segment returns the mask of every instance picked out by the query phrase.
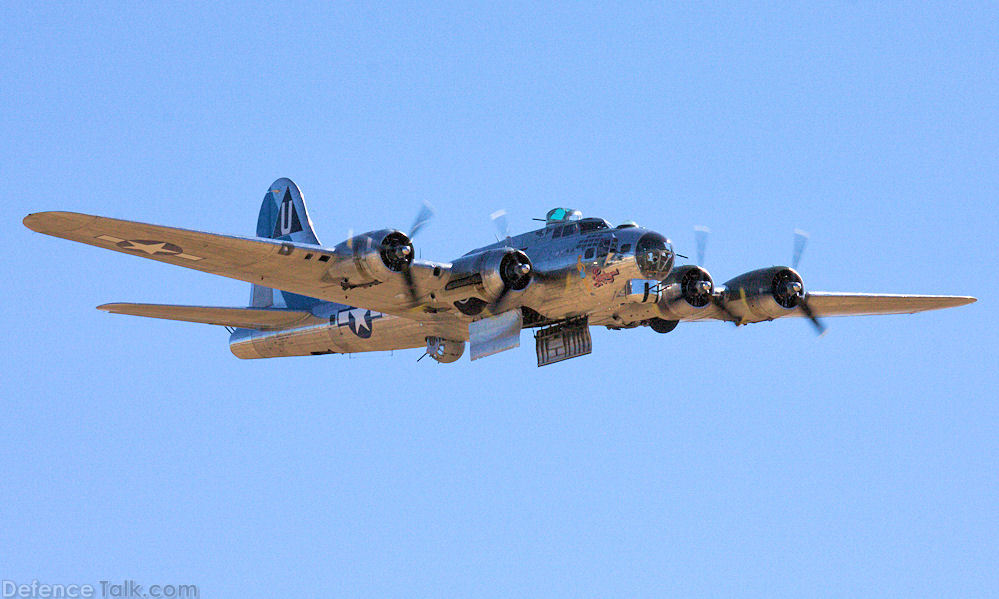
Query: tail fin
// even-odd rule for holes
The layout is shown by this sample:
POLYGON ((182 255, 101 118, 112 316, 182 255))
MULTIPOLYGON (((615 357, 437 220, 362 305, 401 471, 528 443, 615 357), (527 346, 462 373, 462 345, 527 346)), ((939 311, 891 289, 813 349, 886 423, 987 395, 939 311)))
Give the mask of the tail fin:
POLYGON ((319 244, 306 208, 303 195, 296 184, 287 178, 280 178, 272 184, 265 196, 258 216, 256 236, 261 237, 303 243, 319 244))
MULTIPOLYGON (((255 234, 259 237, 320 245, 307 211, 303 195, 297 185, 288 178, 280 178, 271 185, 264 197, 260 210, 255 234)), ((250 306, 259 308, 272 307, 285 307, 297 309, 307 309, 319 302, 320 300, 252 284, 250 306)))

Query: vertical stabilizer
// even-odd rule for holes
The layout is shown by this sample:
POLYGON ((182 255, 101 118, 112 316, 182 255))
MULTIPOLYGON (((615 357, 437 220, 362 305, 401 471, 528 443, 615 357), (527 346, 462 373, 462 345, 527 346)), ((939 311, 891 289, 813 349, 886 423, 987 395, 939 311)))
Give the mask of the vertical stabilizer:
MULTIPOLYGON (((320 243, 313 229, 312 222, 308 214, 303 195, 297 185, 288 178, 280 178, 270 186, 262 202, 257 222, 256 235, 259 237, 319 245, 320 243)), ((306 309, 319 302, 318 300, 253 284, 250 303, 251 307, 285 307, 297 309, 306 309)))

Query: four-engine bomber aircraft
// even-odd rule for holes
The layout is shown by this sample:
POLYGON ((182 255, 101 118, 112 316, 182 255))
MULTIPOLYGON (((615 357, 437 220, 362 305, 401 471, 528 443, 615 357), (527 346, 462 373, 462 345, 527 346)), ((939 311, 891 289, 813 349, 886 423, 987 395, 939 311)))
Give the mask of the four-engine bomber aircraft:
POLYGON ((430 210, 421 211, 409 233, 387 228, 354 236, 332 248, 319 244, 300 191, 292 181, 281 178, 266 192, 259 214, 256 237, 228 236, 67 212, 45 212, 28 215, 22 222, 34 231, 252 283, 250 307, 214 307, 119 303, 98 306, 107 312, 219 325, 229 328, 231 352, 241 359, 361 352, 423 347, 439 363, 458 361, 468 340, 472 360, 519 346, 521 328, 534 328, 539 366, 591 353, 590 325, 619 329, 648 326, 661 333, 672 331, 680 321, 721 320, 741 325, 787 317, 806 317, 822 332, 821 316, 915 313, 976 302, 974 297, 808 292, 794 267, 774 266, 741 274, 718 288, 702 265, 674 265, 676 255, 667 237, 629 222, 614 227, 602 218, 583 218, 578 211, 558 207, 548 213, 544 227, 476 249, 449 263, 416 260, 412 238, 427 221, 430 210))

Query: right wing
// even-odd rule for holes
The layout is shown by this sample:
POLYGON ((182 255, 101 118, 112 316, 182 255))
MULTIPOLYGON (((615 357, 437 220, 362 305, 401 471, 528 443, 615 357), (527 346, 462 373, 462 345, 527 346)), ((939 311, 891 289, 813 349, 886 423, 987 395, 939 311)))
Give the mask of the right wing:
POLYGON ((329 320, 317 318, 311 312, 287 309, 263 308, 243 308, 192 306, 153 304, 121 303, 112 303, 98 306, 98 309, 114 314, 121 314, 243 328, 266 330, 279 330, 314 323, 325 323, 329 320))
MULTIPOLYGON (((916 295, 825 292, 808 292, 807 297, 808 304, 817 317, 834 316, 899 314, 910 314, 925 311, 961 306, 975 302, 977 298, 965 296, 916 295)), ((793 316, 804 316, 800 309, 796 309, 793 316)))
MULTIPOLYGON (((893 294, 883 294, 817 291, 807 293, 808 304, 816 317, 906 314, 961 306, 977 301, 976 297, 964 296, 893 294)), ((689 318, 681 319, 686 321, 721 320, 740 323, 740 319, 712 305, 689 318)), ((797 307, 774 318, 806 317, 806 313, 797 307)), ((755 322, 759 319, 748 321, 755 322)))
MULTIPOLYGON (((34 231, 99 247, 315 298, 362 307, 385 313, 422 320, 439 320, 435 316, 412 306, 405 280, 399 272, 374 285, 345 289, 339 280, 328 276, 329 267, 341 260, 352 260, 322 246, 261 238, 230 236, 68 212, 44 212, 27 215, 22 222, 34 231)), ((414 262, 411 271, 418 288, 425 289, 442 275, 442 265, 414 262)))

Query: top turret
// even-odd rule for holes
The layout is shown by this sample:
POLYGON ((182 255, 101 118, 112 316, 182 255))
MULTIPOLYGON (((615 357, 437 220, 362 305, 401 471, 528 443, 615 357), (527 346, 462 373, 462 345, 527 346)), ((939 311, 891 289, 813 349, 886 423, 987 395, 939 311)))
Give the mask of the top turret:
POLYGON ((578 210, 559 207, 549 211, 546 216, 546 226, 561 224, 573 221, 579 221, 582 217, 582 213, 578 210))

